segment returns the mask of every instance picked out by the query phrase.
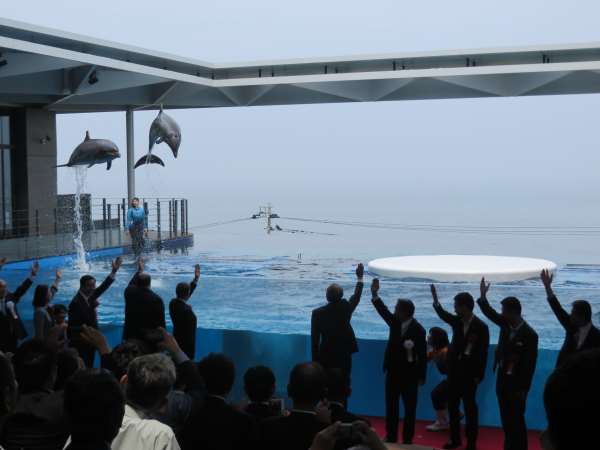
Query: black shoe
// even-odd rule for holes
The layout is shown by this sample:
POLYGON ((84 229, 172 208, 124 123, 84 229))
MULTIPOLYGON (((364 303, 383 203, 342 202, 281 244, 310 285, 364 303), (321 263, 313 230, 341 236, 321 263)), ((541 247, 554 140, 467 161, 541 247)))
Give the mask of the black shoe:
POLYGON ((459 440, 458 442, 452 441, 448 441, 442 448, 446 450, 455 449, 460 447, 461 446, 461 442, 459 440))
POLYGON ((412 440, 408 441, 410 440, 404 440, 403 443, 403 445, 413 445, 413 444, 412 440))
POLYGON ((386 436, 383 441, 385 443, 397 443, 397 438, 393 438, 388 436, 386 436))
POLYGON ((469 442, 465 448, 465 450, 477 450, 476 445, 477 444, 469 444, 469 442))

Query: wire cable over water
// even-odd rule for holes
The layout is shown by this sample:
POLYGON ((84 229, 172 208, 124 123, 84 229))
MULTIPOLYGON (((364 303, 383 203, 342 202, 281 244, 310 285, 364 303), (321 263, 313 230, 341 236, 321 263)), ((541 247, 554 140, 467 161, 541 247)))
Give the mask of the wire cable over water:
MULTIPOLYGON (((361 221, 295 217, 282 216, 277 219, 296 222, 324 224, 375 229, 443 233, 472 234, 537 236, 552 237, 600 237, 600 226, 562 226, 540 225, 523 226, 485 225, 445 225, 423 224, 405 224, 361 221)), ((192 229, 201 229, 212 228, 224 225, 253 220, 258 217, 247 217, 237 219, 218 221, 188 227, 192 229)), ((329 233, 283 228, 279 227, 274 229, 281 232, 331 235, 335 233, 329 233)))

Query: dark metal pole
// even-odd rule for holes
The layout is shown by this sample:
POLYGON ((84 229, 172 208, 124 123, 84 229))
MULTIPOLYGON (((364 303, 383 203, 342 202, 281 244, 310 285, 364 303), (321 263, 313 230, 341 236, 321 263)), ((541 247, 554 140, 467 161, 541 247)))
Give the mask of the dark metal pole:
POLYGON ((35 211, 36 230, 36 236, 40 236, 39 216, 39 211, 37 208, 35 211))
POLYGON ((185 210, 184 199, 181 199, 180 202, 180 221, 181 227, 180 225, 182 235, 185 235, 185 210))
POLYGON ((122 217, 123 225, 123 229, 126 230, 127 228, 126 219, 127 213, 126 206, 126 202, 124 198, 122 200, 122 205, 123 219, 122 217))
POLYGON ((106 198, 104 198, 102 199, 102 203, 103 225, 103 229, 106 229, 106 222, 107 216, 106 218, 107 210, 107 205, 106 198))
POLYGON ((158 199, 156 200, 157 204, 157 228, 158 240, 160 243, 161 237, 161 219, 160 200, 158 199))
POLYGON ((169 200, 169 238, 172 238, 173 227, 172 226, 172 200, 169 200))
POLYGON ((174 226, 174 235, 177 236, 178 224, 178 202, 177 200, 173 200, 174 204, 173 212, 174 216, 173 220, 174 226))

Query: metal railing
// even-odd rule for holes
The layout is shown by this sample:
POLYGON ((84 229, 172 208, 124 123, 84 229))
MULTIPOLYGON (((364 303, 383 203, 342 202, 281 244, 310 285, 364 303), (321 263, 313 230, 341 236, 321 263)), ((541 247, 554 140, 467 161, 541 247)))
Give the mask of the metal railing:
MULTIPOLYGON (((12 210, 12 223, 4 226, 0 233, 0 239, 6 239, 50 235, 76 232, 75 213, 75 201, 73 195, 59 195, 56 208, 41 208, 30 210, 12 210)), ((157 232, 160 238, 167 237, 171 238, 188 234, 188 212, 189 204, 187 199, 179 198, 139 198, 146 212, 146 230, 157 232)), ((83 231, 102 230, 120 228, 127 231, 127 213, 129 206, 125 198, 103 198, 93 199, 85 193, 81 198, 81 212, 83 231)))
MULTIPOLYGON (((17 210, 12 212, 12 222, 0 231, 0 255, 5 256, 10 260, 21 260, 74 253, 74 238, 77 228, 74 211, 74 195, 58 195, 55 208, 42 208, 30 210, 17 210)), ((123 198, 93 198, 88 194, 81 196, 82 240, 87 251, 130 245, 130 238, 127 232, 127 200, 123 198)), ((180 198, 141 198, 141 203, 146 211, 146 228, 148 232, 148 245, 153 245, 159 249, 167 245, 166 241, 188 236, 188 200, 180 198)))

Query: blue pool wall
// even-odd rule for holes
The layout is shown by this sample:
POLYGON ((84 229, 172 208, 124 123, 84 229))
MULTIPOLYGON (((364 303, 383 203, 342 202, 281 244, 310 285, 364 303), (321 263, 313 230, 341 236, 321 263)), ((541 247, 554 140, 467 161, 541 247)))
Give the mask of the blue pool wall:
MULTIPOLYGON (((271 367, 277 379, 277 396, 287 398, 286 387, 290 370, 296 363, 310 360, 310 337, 305 335, 288 335, 250 331, 207 329, 199 328, 197 333, 196 360, 212 352, 223 352, 234 360, 236 367, 236 382, 229 399, 235 402, 244 397, 242 381, 243 374, 248 367, 261 364, 271 367)), ((353 390, 348 409, 357 414, 380 417, 385 416, 384 391, 384 374, 382 370, 382 364, 386 341, 359 339, 359 351, 353 358, 352 384, 353 390)), ((528 398, 526 420, 529 429, 542 430, 546 428, 546 418, 543 406, 543 391, 546 380, 554 368, 558 351, 540 349, 537 366, 531 391, 528 398)), ((492 360, 496 345, 490 347, 487 373, 478 390, 478 399, 481 425, 501 427, 495 389, 496 376, 492 372, 492 360)), ((423 420, 433 420, 435 416, 430 399, 430 392, 442 379, 436 368, 429 365, 426 384, 420 388, 419 395, 417 417, 423 420)), ((122 328, 115 326, 103 328, 113 346, 121 340, 122 328)), ((287 400, 288 408, 292 404, 287 400)))

